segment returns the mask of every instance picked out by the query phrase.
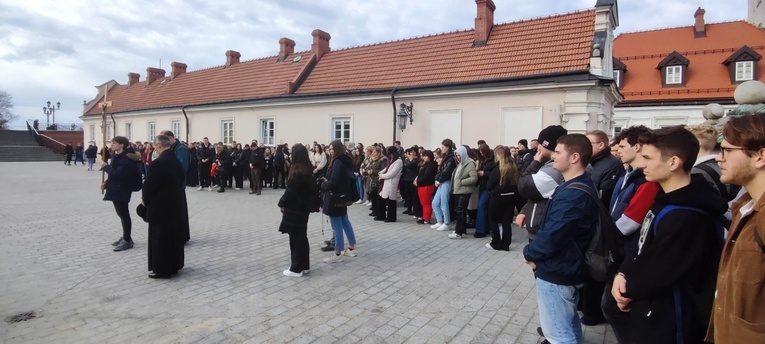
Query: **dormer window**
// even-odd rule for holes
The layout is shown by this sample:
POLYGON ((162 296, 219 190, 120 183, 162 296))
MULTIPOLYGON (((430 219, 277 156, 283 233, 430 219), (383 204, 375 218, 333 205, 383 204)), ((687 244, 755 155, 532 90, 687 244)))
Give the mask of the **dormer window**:
POLYGON ((668 85, 682 84, 682 72, 683 66, 667 66, 666 69, 666 76, 665 78, 667 86, 668 85))
POLYGON ((683 87, 686 85, 688 77, 688 68, 690 61, 682 55, 676 51, 674 51, 661 61, 657 67, 662 74, 662 87, 683 87))
POLYGON ((625 73, 627 69, 626 65, 617 58, 613 58, 613 65, 614 73, 613 75, 617 88, 622 89, 624 84, 625 73))
POLYGON ((753 69, 754 61, 742 61, 740 62, 736 62, 735 73, 736 73, 735 77, 735 81, 738 82, 753 80, 753 69))
POLYGON ((758 63, 762 58, 762 56, 747 46, 743 46, 724 61, 723 64, 727 66, 732 84, 734 84, 757 79, 758 75, 758 63))

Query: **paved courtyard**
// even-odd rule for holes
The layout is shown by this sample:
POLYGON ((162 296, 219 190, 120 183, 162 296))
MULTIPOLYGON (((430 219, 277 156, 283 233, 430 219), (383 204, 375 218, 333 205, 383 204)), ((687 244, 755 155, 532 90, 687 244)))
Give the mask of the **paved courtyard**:
MULTIPOLYGON (((398 223, 374 222, 367 214, 369 209, 355 204, 348 210, 358 241, 358 256, 332 265, 321 262, 326 255, 317 248, 332 235, 326 218, 312 213, 309 223, 309 240, 311 244, 311 273, 305 278, 286 278, 280 273, 289 266, 288 237, 277 232, 280 216, 276 203, 283 190, 264 189, 263 196, 248 195, 246 191, 227 190, 224 194, 187 188, 192 238, 185 251, 185 268, 172 280, 147 279, 146 224, 133 213, 134 249, 115 253, 109 245, 121 235, 119 221, 110 202, 102 202, 99 187, 101 172, 87 172, 85 167, 65 166, 61 163, 0 163, 0 308, 3 319, 26 312, 35 312, 36 318, 20 322, 0 321, 1 343, 499 343, 539 343, 534 279, 520 252, 528 236, 516 227, 511 252, 498 252, 484 247, 489 238, 451 240, 444 234, 416 224, 412 218, 400 214, 398 223)), ((605 326, 585 327, 585 343, 616 343, 605 326)), ((140 202, 140 193, 134 193, 131 210, 140 202)))

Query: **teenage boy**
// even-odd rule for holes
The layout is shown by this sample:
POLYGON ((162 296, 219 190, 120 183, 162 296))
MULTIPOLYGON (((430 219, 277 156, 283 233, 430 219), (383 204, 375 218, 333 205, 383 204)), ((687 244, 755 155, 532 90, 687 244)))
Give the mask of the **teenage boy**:
MULTIPOLYGON (((640 167, 642 163, 641 146, 638 140, 640 136, 650 132, 648 128, 642 125, 627 128, 621 131, 615 139, 621 161, 628 166, 627 173, 617 181, 611 200, 610 207, 611 215, 619 231, 624 243, 625 256, 632 260, 637 254, 638 229, 650 208, 660 188, 657 183, 647 181, 640 167)), ((601 305, 605 318, 612 328, 619 343, 629 343, 628 315, 619 309, 611 293, 612 283, 612 278, 606 283, 603 295, 601 305)))
POLYGON ((653 130, 641 136, 639 140, 643 161, 640 165, 647 180, 658 183, 661 188, 644 220, 640 230, 637 246, 637 257, 625 259, 613 281, 612 294, 621 310, 629 313, 629 339, 636 343, 699 343, 703 341, 710 315, 721 246, 722 230, 716 223, 727 210, 727 204, 712 187, 701 177, 691 178, 691 173, 699 148, 699 142, 693 134, 681 126, 653 130))
MULTIPOLYGON (((582 330, 577 308, 579 291, 586 279, 588 271, 583 255, 594 233, 599 205, 594 198, 595 187, 589 175, 585 170, 592 156, 592 145, 586 136, 581 134, 571 134, 560 137, 554 148, 553 167, 563 175, 565 182, 557 188, 547 205, 546 210, 535 239, 523 249, 523 253, 527 262, 535 271, 540 323, 545 337, 552 343, 583 343, 582 330), (581 188, 590 189, 592 196, 581 188)), ((544 142, 540 141, 540 145, 545 146, 544 142)))
POLYGON ((744 186, 747 193, 733 203, 733 220, 724 248, 720 262, 713 310, 706 341, 718 343, 765 343, 765 263, 765 245, 763 241, 765 237, 765 198, 762 197, 765 192, 765 112, 731 119, 723 128, 723 140, 717 160, 721 165, 721 182, 744 186))

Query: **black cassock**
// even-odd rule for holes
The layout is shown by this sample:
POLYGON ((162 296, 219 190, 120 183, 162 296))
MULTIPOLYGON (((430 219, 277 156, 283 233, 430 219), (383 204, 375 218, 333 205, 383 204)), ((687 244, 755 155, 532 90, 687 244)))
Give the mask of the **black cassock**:
POLYGON ((142 200, 146 208, 146 215, 144 220, 149 223, 148 258, 148 270, 161 274, 171 274, 175 273, 184 266, 184 224, 188 224, 188 217, 185 204, 186 199, 185 194, 184 176, 185 172, 180 162, 172 151, 168 149, 152 162, 142 188, 142 200))

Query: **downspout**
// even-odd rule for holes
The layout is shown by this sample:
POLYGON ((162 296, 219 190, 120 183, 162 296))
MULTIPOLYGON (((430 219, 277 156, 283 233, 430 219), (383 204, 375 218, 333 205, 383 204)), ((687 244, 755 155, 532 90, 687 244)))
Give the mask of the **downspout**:
POLYGON ((113 131, 114 129, 113 135, 116 136, 117 136, 117 132, 116 121, 113 115, 113 113, 112 113, 110 114, 109 114, 112 120, 113 126, 113 131))
POLYGON ((392 134, 393 139, 391 143, 391 146, 396 140, 396 135, 397 115, 395 97, 395 93, 397 92, 397 88, 393 88, 391 92, 391 98, 393 109, 393 136, 392 134))
POLYGON ((189 119, 187 114, 185 110, 188 106, 189 105, 185 105, 181 109, 186 121, 185 132, 186 130, 185 138, 185 142, 189 143, 187 142, 189 142, 188 136, 189 138, 189 119))

